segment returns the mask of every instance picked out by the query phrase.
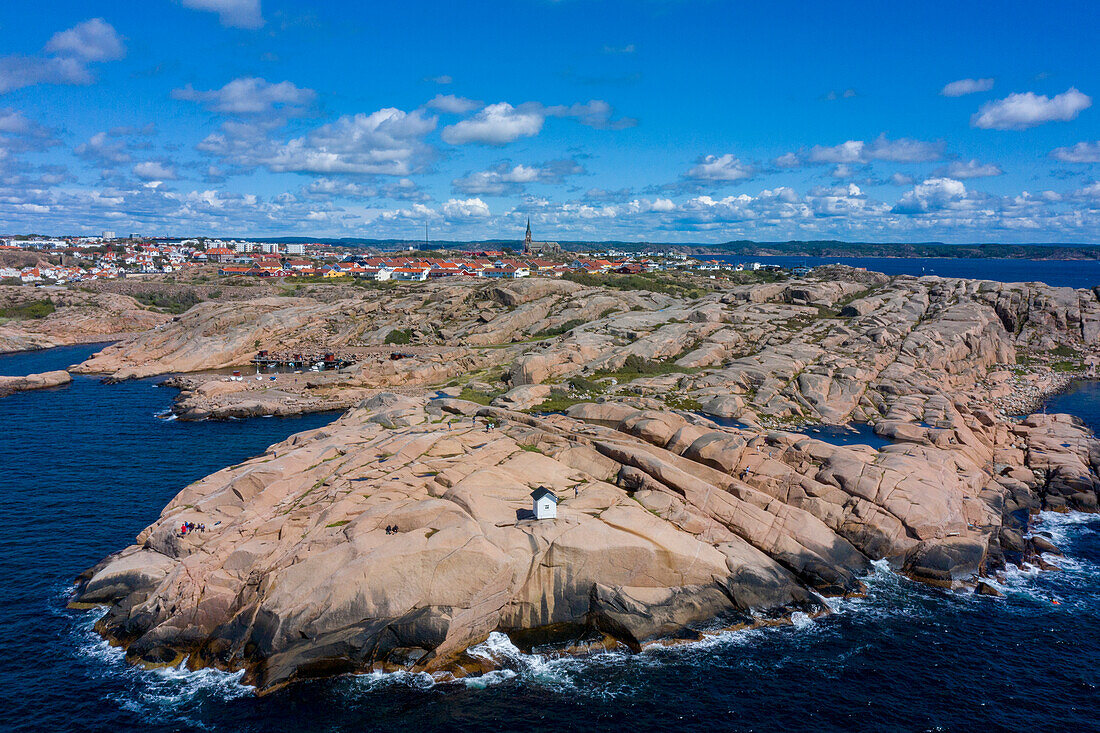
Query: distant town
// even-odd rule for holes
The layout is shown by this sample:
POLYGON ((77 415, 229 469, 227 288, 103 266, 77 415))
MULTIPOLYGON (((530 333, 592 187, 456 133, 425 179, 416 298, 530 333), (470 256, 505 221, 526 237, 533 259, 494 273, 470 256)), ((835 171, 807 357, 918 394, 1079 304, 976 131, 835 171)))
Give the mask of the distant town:
POLYGON ((424 281, 450 277, 495 278, 560 277, 568 273, 598 274, 637 274, 666 270, 681 270, 701 272, 780 270, 779 266, 698 257, 676 252, 628 252, 611 249, 587 253, 564 252, 556 243, 532 241, 529 227, 525 240, 514 248, 437 250, 414 248, 383 253, 359 246, 318 243, 284 243, 200 238, 176 240, 144 237, 134 234, 120 238, 110 231, 98 236, 0 239, 0 252, 50 255, 31 264, 14 265, 9 258, 0 259, 0 284, 54 285, 175 273, 204 266, 207 273, 215 268, 219 276, 247 278, 351 278, 373 281, 424 281))

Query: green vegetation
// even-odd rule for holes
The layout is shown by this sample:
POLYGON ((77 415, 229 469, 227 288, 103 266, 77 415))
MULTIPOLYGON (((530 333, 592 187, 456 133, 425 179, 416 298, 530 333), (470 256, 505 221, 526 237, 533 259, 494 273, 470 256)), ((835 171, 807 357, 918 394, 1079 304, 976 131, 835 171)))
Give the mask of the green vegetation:
POLYGON ((459 399, 477 403, 486 406, 488 406, 494 398, 499 395, 474 390, 466 386, 459 395, 459 399))
POLYGON ((332 528, 341 527, 346 525, 350 523, 350 520, 339 520, 326 525, 326 528, 332 528))
POLYGON ((412 329, 394 329, 389 332, 383 342, 388 345, 403 345, 411 343, 413 335, 412 329))
POLYGON ((592 275, 585 273, 566 273, 563 278, 579 284, 595 287, 604 287, 621 290, 637 290, 654 292, 686 298, 698 298, 706 294, 710 289, 684 276, 677 276, 664 273, 648 273, 628 275, 607 274, 603 275, 592 275))
POLYGON ((1055 362, 1050 365, 1053 370, 1057 372, 1075 372, 1080 371, 1082 367, 1080 362, 1064 360, 1055 362))
POLYGON ((9 319, 39 319, 47 317, 55 311, 56 307, 52 300, 48 299, 31 301, 0 308, 0 318, 9 319))
POLYGON ((541 449, 536 446, 520 444, 520 446, 524 451, 537 453, 546 455, 541 449))
POLYGON ((1075 358, 1079 357, 1079 352, 1071 347, 1063 344, 1056 347, 1050 350, 1050 354, 1055 357, 1068 358, 1075 358))
POLYGON ((591 402, 592 398, 584 397, 577 398, 566 396, 552 396, 542 403, 524 411, 530 413, 546 413, 563 412, 573 405, 582 403, 591 402))
POLYGON ((597 379, 609 377, 614 377, 620 383, 631 381, 640 377, 655 376, 673 373, 696 373, 700 369, 681 367, 675 364, 673 359, 663 360, 651 360, 632 354, 626 358, 621 368, 612 372, 601 372, 595 375, 597 379))
POLYGON ((147 307, 155 308, 163 312, 180 315, 205 299, 196 292, 188 290, 180 293, 167 293, 157 292, 137 293, 133 297, 147 307))
POLYGON ((582 392, 598 392, 603 390, 603 385, 595 381, 579 376, 569 378, 568 383, 572 389, 582 392))
POLYGON ((579 326, 584 325, 585 321, 582 319, 572 319, 558 326, 544 329, 532 335, 531 341, 542 340, 566 333, 579 326))

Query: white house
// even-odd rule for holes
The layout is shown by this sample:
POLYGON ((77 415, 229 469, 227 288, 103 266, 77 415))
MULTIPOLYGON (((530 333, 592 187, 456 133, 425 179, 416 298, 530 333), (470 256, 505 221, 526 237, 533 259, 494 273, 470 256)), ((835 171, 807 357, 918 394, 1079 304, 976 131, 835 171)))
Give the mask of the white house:
POLYGON ((559 501, 558 497, 551 491, 544 487, 540 487, 531 493, 533 504, 533 511, 535 518, 539 520, 556 518, 557 514, 557 505, 559 501))

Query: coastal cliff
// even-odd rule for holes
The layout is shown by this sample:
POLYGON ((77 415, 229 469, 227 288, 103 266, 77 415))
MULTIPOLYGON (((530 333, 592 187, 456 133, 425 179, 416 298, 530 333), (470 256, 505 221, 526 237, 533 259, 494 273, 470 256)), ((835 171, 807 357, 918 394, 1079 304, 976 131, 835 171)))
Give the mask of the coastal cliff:
POLYGON ((634 649, 665 638, 696 638, 710 628, 771 623, 795 611, 826 612, 825 597, 858 593, 872 561, 885 560, 914 580, 952 589, 974 589, 982 578, 1054 548, 1030 531, 1029 517, 1039 509, 1096 511, 1100 442, 1069 415, 1022 414, 1092 361, 1100 334, 1100 305, 1091 291, 935 278, 893 278, 846 270, 818 279, 718 289, 701 297, 604 290, 548 280, 472 286, 442 284, 334 304, 305 299, 268 299, 248 314, 242 304, 203 304, 167 325, 101 352, 81 369, 122 377, 229 366, 247 359, 259 338, 305 342, 318 332, 365 355, 348 369, 273 387, 195 378, 182 403, 211 417, 246 398, 284 405, 308 392, 316 405, 356 405, 333 425, 289 438, 256 458, 186 486, 134 543, 82 575, 74 602, 108 606, 98 631, 124 647, 131 662, 240 668, 263 691, 306 677, 380 669, 476 675, 486 663, 464 651, 499 630, 527 648, 546 644, 573 651, 621 644, 634 649), (870 421, 884 446, 836 445, 797 432, 805 422, 842 423, 870 421), (533 519, 530 492, 546 486, 560 498, 556 520, 533 519), (397 328, 415 334, 408 359, 386 359, 385 336, 397 328))

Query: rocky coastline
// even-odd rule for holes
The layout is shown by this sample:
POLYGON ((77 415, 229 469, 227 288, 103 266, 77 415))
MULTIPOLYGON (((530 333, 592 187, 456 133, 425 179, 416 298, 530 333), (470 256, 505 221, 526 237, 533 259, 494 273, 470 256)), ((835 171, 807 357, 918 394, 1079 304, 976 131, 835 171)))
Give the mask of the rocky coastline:
POLYGON ((54 371, 20 376, 0 376, 0 397, 20 391, 27 391, 62 386, 71 382, 71 375, 65 370, 54 371))
POLYGON ((1100 349, 1100 303, 1093 291, 953 279, 894 277, 843 269, 827 278, 718 288, 697 299, 536 279, 503 284, 440 283, 325 302, 302 297, 199 305, 170 322, 104 350, 77 369, 121 379, 179 372, 176 414, 187 420, 351 408, 331 426, 293 436, 256 458, 186 486, 134 542, 81 575, 73 603, 108 608, 96 628, 138 664, 178 663, 243 670, 262 693, 304 677, 405 669, 455 676, 485 672, 485 661, 465 653, 492 632, 505 632, 520 646, 578 651, 695 638, 716 625, 750 625, 826 611, 826 597, 861 593, 870 564, 882 560, 914 580, 958 591, 991 592, 987 579, 1011 564, 1048 563, 1053 548, 1030 524, 1037 511, 1097 511, 1100 443, 1076 418, 1034 412, 1039 400, 1093 369, 1100 349), (233 380, 213 371, 245 366, 260 344, 290 349, 316 347, 319 332, 326 345, 357 356, 351 366, 330 372, 233 380), (871 423, 885 446, 836 445, 796 431, 807 423, 871 423), (530 492, 546 486, 559 498, 556 520, 532 519, 530 492), (188 522, 206 531, 181 533, 188 522), (398 332, 408 346, 390 346, 398 332))

